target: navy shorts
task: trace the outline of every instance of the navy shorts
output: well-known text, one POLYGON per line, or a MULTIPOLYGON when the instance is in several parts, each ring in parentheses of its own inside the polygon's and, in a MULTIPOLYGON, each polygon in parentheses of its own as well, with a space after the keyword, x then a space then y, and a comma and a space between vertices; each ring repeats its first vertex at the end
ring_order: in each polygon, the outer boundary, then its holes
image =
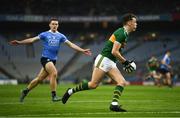
POLYGON ((171 71, 168 69, 162 68, 158 68, 157 72, 158 71, 160 73, 165 74, 171 71))
POLYGON ((45 68, 45 66, 48 62, 52 62, 55 66, 56 63, 56 60, 52 60, 48 58, 44 57, 41 57, 41 63, 44 68, 45 68))

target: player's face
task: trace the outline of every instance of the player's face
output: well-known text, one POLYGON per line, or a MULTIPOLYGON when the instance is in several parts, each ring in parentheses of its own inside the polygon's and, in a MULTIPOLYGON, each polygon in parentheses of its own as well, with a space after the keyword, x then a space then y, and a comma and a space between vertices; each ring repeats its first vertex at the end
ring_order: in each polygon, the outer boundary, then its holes
POLYGON ((170 56, 170 52, 167 52, 167 55, 170 56))
POLYGON ((49 25, 51 31, 56 32, 58 28, 58 25, 59 27, 58 21, 54 21, 52 20, 49 25))
POLYGON ((130 20, 128 24, 131 30, 131 31, 135 31, 137 27, 137 22, 136 18, 132 18, 132 20, 130 20))

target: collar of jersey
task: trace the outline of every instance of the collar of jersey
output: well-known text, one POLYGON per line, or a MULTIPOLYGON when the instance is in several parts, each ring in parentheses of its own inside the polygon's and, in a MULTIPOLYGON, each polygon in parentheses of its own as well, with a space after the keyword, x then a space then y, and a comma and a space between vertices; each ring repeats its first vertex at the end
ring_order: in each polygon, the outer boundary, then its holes
POLYGON ((52 32, 50 29, 49 32, 53 33, 58 33, 58 31, 54 32, 52 32))
POLYGON ((123 27, 124 31, 124 33, 126 36, 127 38, 128 34, 128 33, 125 27, 123 27))

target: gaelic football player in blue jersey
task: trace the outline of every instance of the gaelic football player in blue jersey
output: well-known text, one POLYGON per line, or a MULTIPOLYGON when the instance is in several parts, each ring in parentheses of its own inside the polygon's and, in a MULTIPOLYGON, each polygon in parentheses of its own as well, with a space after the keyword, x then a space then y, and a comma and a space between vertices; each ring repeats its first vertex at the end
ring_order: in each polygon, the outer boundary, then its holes
POLYGON ((40 33, 38 36, 31 38, 25 39, 20 41, 16 40, 11 41, 10 43, 11 45, 15 45, 28 44, 33 43, 39 40, 43 41, 42 42, 43 50, 42 52, 41 63, 43 67, 41 69, 39 73, 35 79, 31 81, 29 85, 21 92, 20 101, 21 102, 23 102, 24 99, 31 90, 35 87, 42 81, 48 77, 50 80, 50 85, 52 97, 52 101, 54 102, 62 100, 61 99, 61 98, 56 96, 57 80, 56 81, 57 75, 57 70, 55 66, 59 49, 60 49, 60 44, 64 43, 75 50, 83 53, 90 56, 91 54, 91 53, 90 49, 83 49, 71 42, 66 38, 66 36, 59 32, 58 33, 58 28, 59 24, 58 20, 53 18, 52 20, 51 18, 49 25, 50 29, 51 30, 40 33))
POLYGON ((172 87, 172 79, 171 74, 172 70, 171 61, 171 56, 170 58, 171 54, 170 51, 167 51, 162 60, 161 59, 161 63, 158 71, 161 73, 164 79, 164 84, 166 84, 170 87, 172 87))

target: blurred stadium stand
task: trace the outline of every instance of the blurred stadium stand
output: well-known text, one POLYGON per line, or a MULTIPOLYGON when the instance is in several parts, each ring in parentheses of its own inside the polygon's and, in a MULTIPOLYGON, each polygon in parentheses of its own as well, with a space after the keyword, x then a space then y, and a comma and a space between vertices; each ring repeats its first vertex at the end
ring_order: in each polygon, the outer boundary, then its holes
POLYGON ((14 0, 10 2, 12 4, 9 4, 8 0, 1 0, 1 6, 0 8, 1 14, 25 14, 50 15, 48 14, 55 15, 75 15, 79 16, 80 15, 87 16, 92 15, 96 16, 111 15, 123 14, 128 12, 132 12, 136 14, 157 14, 172 13, 179 12, 180 10, 180 4, 178 0, 168 1, 170 0, 143 0, 136 2, 138 1, 126 0, 113 0, 109 1, 101 0, 86 0, 86 2, 85 2, 81 0, 33 0, 21 0, 21 2, 18 1, 20 0, 14 0))
MULTIPOLYGON (((68 39, 80 46, 86 47, 92 49, 93 54, 90 58, 78 53, 64 45, 62 45, 59 55, 59 59, 56 66, 59 72, 59 78, 63 81, 72 81, 76 82, 82 79, 90 79, 92 70, 93 62, 94 59, 101 50, 105 42, 114 30, 121 26, 120 19, 123 13, 131 12, 137 14, 139 19, 137 31, 130 35, 128 44, 123 52, 125 57, 135 60, 137 64, 137 70, 135 73, 128 75, 122 71, 128 81, 141 81, 147 72, 145 65, 149 57, 153 55, 161 59, 163 56, 166 50, 170 50, 172 54, 173 66, 174 71, 179 77, 180 67, 179 63, 180 61, 180 6, 180 0, 175 0, 171 1, 167 0, 143 0, 139 1, 125 0, 113 0, 109 1, 99 0, 86 0, 86 2, 79 0, 21 0, 21 2, 18 0, 1 0, 0 9, 0 50, 1 48, 0 57, 1 61, 0 66, 1 69, 0 78, 18 79, 19 82, 27 82, 36 76, 41 67, 40 63, 41 49, 42 51, 41 42, 34 43, 33 45, 13 47, 8 44, 8 41, 15 39, 23 39, 27 37, 37 36, 40 32, 48 30, 48 20, 52 17, 58 17, 61 22, 60 23, 59 31, 66 35, 68 39)), ((121 64, 117 65, 121 67, 121 64)))

